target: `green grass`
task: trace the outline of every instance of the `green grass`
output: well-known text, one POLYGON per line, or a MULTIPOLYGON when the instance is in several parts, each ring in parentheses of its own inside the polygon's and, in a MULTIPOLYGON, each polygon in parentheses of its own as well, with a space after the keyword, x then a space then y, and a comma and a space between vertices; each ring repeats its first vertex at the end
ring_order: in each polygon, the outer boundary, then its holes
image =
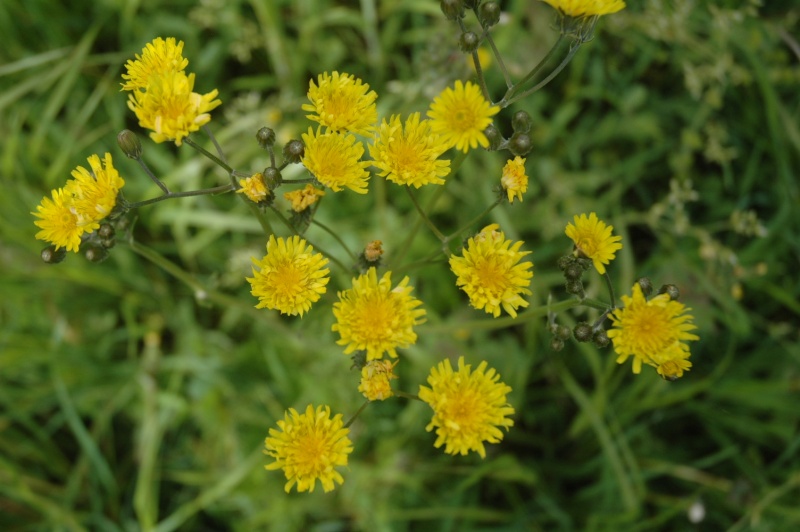
MULTIPOLYGON (((0 5, 0 179, 0 527, 4 530, 790 530, 800 526, 800 352, 797 325, 800 315, 800 216, 800 84, 799 9, 776 2, 758 10, 733 2, 631 2, 627 10, 600 20, 597 34, 551 85, 500 114, 496 124, 508 135, 512 110, 524 109, 532 115, 534 146, 526 165, 532 183, 523 203, 497 208, 487 218, 534 252, 533 307, 568 298, 555 260, 571 250, 563 228, 575 213, 595 210, 626 243, 610 270, 619 295, 641 276, 679 286, 699 328, 691 373, 674 383, 615 364, 613 352, 573 342, 553 353, 544 318, 494 330, 471 325, 491 318, 470 308, 444 263, 407 272, 429 315, 415 346, 401 352, 399 388, 414 394, 434 364, 446 356, 488 361, 511 387, 516 426, 486 456, 451 457, 434 448, 427 405, 396 399, 371 405, 351 428, 355 446, 343 485, 330 494, 285 494, 283 474, 264 470, 263 438, 287 408, 324 403, 348 417, 359 408, 358 377, 335 341, 330 306, 352 274, 332 268, 331 289, 303 320, 256 309, 245 280, 251 257, 263 254, 266 237, 250 211, 232 195, 180 199, 142 209, 133 231, 137 248, 121 243, 101 265, 74 255, 55 267, 41 262, 30 211, 92 153, 112 152, 131 201, 153 197, 159 190, 116 148, 116 132, 127 127, 141 134, 147 163, 172 189, 185 190, 225 184, 227 176, 187 147, 152 143, 138 127, 118 86, 124 62, 157 35, 182 39, 200 92, 218 88, 223 102, 210 124, 234 168, 259 170, 269 159, 253 140, 258 127, 270 125, 283 143, 309 128, 301 109, 309 79, 331 69, 354 73, 378 91, 380 114, 421 111, 453 77, 469 77, 453 25, 444 20, 435 0, 222 2, 218 3, 79 2, 63 8, 50 1, 10 2, 0 5), (706 509, 702 523, 691 525, 686 512, 697 502, 706 509), (169 272, 147 259, 155 254, 171 262, 169 272), (763 228, 738 222, 751 211, 763 228)), ((392 253, 418 218, 396 186, 373 177, 368 197, 345 193, 322 203, 318 218, 338 231, 352 250, 379 238, 392 253)), ((507 153, 472 152, 432 212, 436 223, 453 231, 487 207, 507 153)), ((513 74, 521 77, 555 40, 552 10, 542 2, 502 1, 508 20, 493 32, 513 74)), ((407 259, 423 259, 439 244, 423 226, 407 259)), ((308 236, 342 261, 348 258, 332 237, 312 227, 308 236)), ((596 314, 572 310, 558 315, 559 324, 571 325, 596 314)), ((592 297, 605 297, 603 283, 595 275, 586 287, 592 297)), ((505 90, 499 72, 489 72, 493 95, 505 90)), ((276 218, 269 219, 278 234, 288 234, 276 218)), ((283 177, 305 177, 297 167, 283 177)), ((423 204, 434 191, 419 191, 423 204)))

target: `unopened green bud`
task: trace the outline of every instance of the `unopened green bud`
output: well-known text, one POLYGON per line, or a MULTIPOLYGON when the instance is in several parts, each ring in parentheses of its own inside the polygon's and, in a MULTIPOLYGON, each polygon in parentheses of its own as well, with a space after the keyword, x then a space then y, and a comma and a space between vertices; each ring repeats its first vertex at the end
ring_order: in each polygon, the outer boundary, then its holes
POLYGON ((610 340, 605 330, 601 329, 594 333, 592 340, 595 346, 599 348, 604 348, 608 346, 610 342, 610 340))
POLYGON ((584 295, 584 290, 582 282, 579 280, 568 280, 565 284, 565 288, 568 293, 576 295, 582 298, 584 295))
POLYGON ((276 140, 276 136, 274 130, 270 128, 266 127, 261 127, 258 131, 256 135, 257 142, 261 148, 266 149, 271 148, 274 144, 276 140))
POLYGON ((97 231, 99 237, 106 239, 110 238, 115 236, 115 230, 112 225, 107 223, 102 223, 97 231))
POLYGON ((460 50, 466 53, 470 53, 476 50, 480 44, 480 40, 477 34, 471 31, 467 31, 462 33, 459 40, 459 46, 460 50))
POLYGON ((574 262, 572 257, 570 256, 563 256, 559 258, 557 262, 557 266, 560 270, 565 271, 568 266, 574 262))
POLYGON ((44 262, 48 264, 56 264, 61 262, 65 259, 67 251, 66 248, 62 247, 57 249, 53 244, 42 249, 41 253, 41 257, 44 262))
POLYGON ((495 1, 492 1, 481 4, 478 12, 478 16, 483 25, 487 27, 492 26, 498 23, 500 19, 501 11, 499 4, 495 1))
POLYGON ((572 281, 576 280, 580 280, 584 272, 583 268, 577 263, 573 262, 564 269, 564 273, 565 279, 572 281))
POLYGON ((264 181, 268 189, 271 191, 278 187, 282 182, 282 176, 280 172, 277 168, 271 167, 267 167, 262 173, 264 181))
POLYGON ((449 20, 456 20, 464 16, 464 5, 462 0, 440 0, 440 7, 445 16, 449 20))
POLYGON ((561 338, 557 337, 553 337, 550 342, 550 348, 554 351, 558 352, 560 351, 564 348, 565 344, 563 340, 561 338))
POLYGON ((290 141, 284 146, 283 151, 283 155, 285 160, 291 163, 299 163, 302 159, 304 155, 305 147, 302 141, 294 139, 290 141))
POLYGON ((574 327, 573 332, 575 339, 580 342, 587 342, 592 340, 593 335, 593 331, 591 325, 587 322, 581 322, 574 327))
POLYGON ((515 132, 527 134, 530 130, 531 126, 531 119, 529 114, 525 110, 520 110, 515 113, 512 118, 512 126, 515 132))
POLYGON ((351 358, 353 362, 351 368, 359 371, 360 372, 362 368, 366 365, 367 361, 367 351, 359 350, 354 353, 351 358))
POLYGON ((499 149, 504 140, 500 132, 494 125, 490 124, 484 131, 484 135, 488 138, 489 143, 488 151, 495 151, 499 149))
POLYGON ((135 133, 126 129, 120 132, 117 137, 117 141, 120 148, 127 157, 136 160, 140 159, 143 151, 141 143, 135 133))
POLYGON ((88 245, 84 251, 84 255, 89 262, 97 263, 101 262, 107 259, 109 255, 108 251, 104 247, 95 245, 88 245))
POLYGON ((567 326, 560 325, 556 327, 555 335, 559 338, 563 340, 567 340, 571 338, 572 334, 571 330, 567 326))
POLYGON ((678 300, 680 296, 680 292, 677 286, 672 284, 665 284, 659 289, 658 294, 664 294, 664 293, 668 294, 671 300, 678 300))
POLYGON ((648 297, 652 294, 653 290, 653 285, 650 279, 646 277, 642 277, 637 280, 637 282, 642 290, 643 294, 648 297))
POLYGON ((509 142, 509 149, 514 156, 525 156, 532 150, 532 142, 528 134, 526 133, 515 132, 512 136, 509 142))

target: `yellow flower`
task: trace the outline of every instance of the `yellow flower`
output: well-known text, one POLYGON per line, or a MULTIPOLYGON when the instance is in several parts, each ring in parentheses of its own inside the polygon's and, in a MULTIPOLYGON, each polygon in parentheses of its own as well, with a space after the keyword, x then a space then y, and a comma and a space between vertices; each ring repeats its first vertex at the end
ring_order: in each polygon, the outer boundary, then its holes
POLYGON ((380 169, 380 175, 400 185, 412 185, 418 188, 427 184, 444 184, 443 178, 449 174, 450 161, 438 159, 449 147, 443 137, 432 134, 429 120, 420 120, 420 113, 412 113, 403 126, 399 115, 393 115, 388 122, 384 119, 375 142, 369 147, 369 151, 374 160, 373 165, 380 169))
POLYGON ((471 305, 478 310, 483 309, 497 318, 501 312, 501 307, 514 318, 517 314, 516 309, 520 307, 527 307, 528 303, 519 294, 531 295, 529 288, 533 273, 531 269, 534 263, 528 262, 519 263, 520 259, 531 252, 521 252, 522 240, 515 243, 505 239, 504 233, 498 231, 499 224, 490 224, 474 237, 469 239, 467 246, 463 251, 463 257, 452 255, 449 262, 451 269, 457 277, 457 285, 469 296, 471 305))
POLYGON ((615 253, 622 248, 621 236, 612 236, 613 226, 608 226, 602 221, 598 219, 595 213, 591 212, 588 218, 583 214, 574 216, 575 225, 569 222, 564 233, 574 241, 577 256, 582 255, 592 260, 595 268, 601 275, 606 273, 605 265, 615 258, 615 253))
POLYGON ((513 203, 515 197, 522 202, 522 195, 527 191, 528 181, 528 177, 525 172, 524 164, 526 159, 517 156, 512 160, 508 160, 503 169, 501 180, 501 185, 508 195, 508 201, 513 203))
POLYGON ((361 373, 361 381, 358 389, 369 401, 384 400, 393 395, 390 383, 390 379, 398 379, 393 370, 397 362, 393 363, 387 360, 372 360, 363 367, 361 373))
POLYGON ((149 136, 157 143, 174 140, 176 145, 181 146, 183 138, 209 122, 211 118, 209 112, 221 104, 220 99, 215 99, 219 93, 216 89, 204 95, 193 92, 195 75, 182 72, 170 72, 159 75, 152 75, 145 91, 135 90, 129 96, 128 106, 139 120, 139 125, 153 131, 149 136))
POLYGON ((426 430, 430 431, 436 428, 437 439, 434 445, 437 449, 445 444, 445 453, 466 455, 470 451, 476 451, 481 457, 485 458, 484 442, 497 443, 503 439, 502 426, 507 430, 514 422, 506 416, 514 415, 514 409, 507 402, 506 396, 512 388, 499 381, 500 377, 493 368, 486 370, 487 362, 483 361, 473 373, 470 365, 465 365, 463 356, 458 359, 458 371, 454 372, 448 358, 432 369, 427 381, 430 387, 421 385, 418 396, 430 405, 434 412, 431 422, 427 425, 426 430))
POLYGON ((412 296, 413 287, 408 286, 409 278, 405 277, 396 288, 391 287, 391 272, 386 273, 378 281, 376 269, 372 267, 364 274, 353 280, 353 288, 338 293, 340 301, 333 304, 333 311, 337 321, 332 327, 332 331, 339 331, 340 339, 336 343, 346 346, 344 354, 349 354, 356 350, 366 350, 368 360, 381 359, 386 352, 393 358, 397 357, 396 347, 404 348, 416 343, 417 336, 412 327, 423 322, 426 311, 418 307, 423 303, 412 296))
POLYGON ((285 418, 277 422, 279 430, 271 428, 265 442, 265 453, 276 460, 264 467, 268 470, 283 469, 288 482, 284 485, 287 494, 295 484, 298 492, 313 492, 318 479, 326 493, 333 490, 336 483, 343 484, 344 480, 335 467, 348 465, 348 456, 353 450, 348 428, 344 428, 341 414, 337 414, 331 419, 331 411, 329 406, 319 406, 316 410, 309 404, 304 414, 300 414, 291 407, 285 414, 285 418))
POLYGON ((245 194, 245 196, 253 202, 258 203, 263 201, 269 197, 271 193, 267 187, 262 174, 260 172, 239 181, 240 188, 235 192, 245 194))
POLYGON ((311 103, 302 105, 302 109, 315 114, 305 115, 310 119, 317 122, 333 131, 340 131, 344 130, 363 135, 369 135, 377 122, 377 113, 376 104, 377 94, 373 91, 369 91, 369 85, 349 74, 334 71, 331 75, 326 72, 318 76, 318 86, 311 80, 307 96, 311 103))
POLYGON ((69 251, 78 252, 81 241, 81 236, 85 231, 85 226, 79 225, 77 216, 72 211, 69 204, 71 196, 64 193, 63 189, 52 190, 52 198, 44 197, 37 208, 37 212, 32 214, 40 219, 33 223, 42 230, 35 235, 36 239, 45 241, 55 245, 57 249, 64 247, 69 251))
POLYGON ((122 90, 129 90, 146 89, 152 76, 175 72, 183 72, 188 65, 188 60, 182 56, 184 41, 176 42, 176 38, 170 37, 165 40, 160 37, 148 43, 142 51, 142 55, 136 54, 136 60, 128 60, 125 66, 128 74, 122 74, 122 78, 128 81, 122 84, 122 90))
POLYGON ((317 202, 319 198, 325 195, 325 191, 314 187, 313 185, 308 184, 302 189, 285 193, 284 198, 291 202, 291 207, 293 211, 298 213, 303 211, 317 202))
POLYGON ((604 15, 616 13, 626 7, 625 1, 620 0, 542 0, 564 14, 573 17, 584 17, 598 15, 604 15))
POLYGON ((353 135, 342 133, 332 133, 320 134, 319 128, 315 133, 310 127, 308 133, 301 136, 305 145, 305 151, 302 161, 305 166, 319 182, 337 192, 346 187, 360 194, 367 194, 367 184, 370 174, 366 169, 371 163, 360 160, 364 152, 363 144, 357 141, 353 135))
POLYGON ((620 365, 633 355, 633 373, 640 373, 643 362, 657 368, 659 373, 667 378, 678 378, 692 365, 686 360, 690 357, 689 347, 685 342, 700 339, 697 335, 690 333, 697 327, 692 324, 693 317, 682 303, 672 300, 668 294, 661 294, 647 301, 638 283, 633 285, 632 297, 622 296, 624 307, 614 310, 610 315, 613 326, 608 332, 608 337, 612 340, 615 350, 618 355, 617 361, 620 365))
POLYGON ((438 96, 434 100, 427 114, 431 119, 431 127, 433 132, 443 136, 449 147, 453 146, 464 152, 476 148, 479 144, 485 148, 490 144, 483 131, 492 123, 492 117, 499 111, 499 107, 493 106, 485 100, 478 86, 468 81, 465 85, 458 79, 454 88, 448 87, 438 96))
POLYGON ((325 266, 329 261, 319 253, 314 253, 313 247, 309 246, 305 240, 296 235, 286 239, 271 235, 267 247, 267 254, 260 260, 252 259, 259 270, 253 269, 253 277, 246 280, 251 284, 251 293, 260 299, 255 308, 266 308, 278 310, 283 314, 302 316, 326 291, 326 286, 329 281, 329 270, 325 266))

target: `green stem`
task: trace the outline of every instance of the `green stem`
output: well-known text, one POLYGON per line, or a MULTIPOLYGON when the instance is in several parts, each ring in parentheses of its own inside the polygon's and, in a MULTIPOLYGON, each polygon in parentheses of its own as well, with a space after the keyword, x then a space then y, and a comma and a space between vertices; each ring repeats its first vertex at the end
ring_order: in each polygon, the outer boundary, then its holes
POLYGON ((300 179, 282 179, 281 183, 285 184, 287 183, 294 184, 298 184, 313 183, 317 180, 314 178, 304 178, 300 179))
POLYGON ((395 396, 407 399, 415 400, 425 402, 418 396, 413 394, 407 393, 400 391, 392 391, 395 396))
POLYGON ((207 124, 202 126, 203 131, 205 132, 211 141, 215 148, 220 159, 227 164, 227 161, 223 151, 220 145, 208 126, 207 124))
POLYGON ((578 41, 573 43, 568 54, 556 68, 544 79, 539 83, 533 87, 507 100, 504 99, 499 105, 502 107, 506 107, 519 100, 524 98, 546 86, 553 79, 563 70, 577 52, 583 41, 578 41))
POLYGON ((351 418, 344 424, 344 428, 349 428, 356 419, 364 410, 370 403, 370 400, 366 400, 351 418))
POLYGON ((161 196, 147 200, 127 204, 127 209, 131 210, 170 199, 188 197, 207 195, 229 192, 235 189, 233 185, 229 184, 211 188, 181 192, 168 192, 161 196))
POLYGON ((605 279, 610 298, 611 304, 610 310, 612 311, 616 309, 615 300, 615 295, 611 279, 609 275, 607 269, 604 273, 604 279, 605 279))
POLYGON ((269 206, 273 212, 290 231, 304 239, 307 243, 321 253, 327 258, 334 263, 344 271, 350 271, 343 263, 304 236, 300 234, 284 215, 273 206, 269 206))
POLYGON ((490 33, 489 28, 485 28, 485 37, 491 48, 494 56, 497 62, 503 76, 508 89, 512 89, 513 85, 510 75, 505 65, 501 55, 490 33))
POLYGON ((419 204, 409 186, 404 187, 412 201, 412 202, 419 213, 423 221, 442 243, 446 243, 446 238, 436 227, 419 204))
MULTIPOLYGON (((478 81, 480 87, 485 99, 489 102, 492 102, 481 66, 478 54, 476 49, 471 54, 478 81)), ((462 19, 458 17, 458 23, 463 34, 468 31, 462 19)))
POLYGON ((357 256, 353 253, 342 239, 331 229, 322 223, 314 219, 312 219, 311 223, 319 227, 332 236, 341 246, 347 253, 354 262, 357 262, 358 260, 357 256))
POLYGON ((192 140, 190 137, 185 137, 184 140, 186 143, 211 160, 224 169, 231 175, 234 169, 221 159, 203 148, 192 140))
POLYGON ((522 89, 524 85, 534 78, 538 73, 550 60, 560 46, 564 39, 564 35, 561 34, 548 52, 540 62, 527 74, 517 83, 510 87, 499 104, 502 107, 504 107, 503 103, 513 96, 522 89))
POLYGON ((136 158, 136 160, 139 164, 142 169, 150 178, 165 194, 169 194, 171 192, 168 188, 161 180, 157 178, 154 174, 149 168, 145 162, 141 157, 136 158))
POLYGON ((450 235, 446 236, 445 243, 446 243, 459 235, 464 231, 468 229, 492 211, 496 207, 502 202, 502 198, 498 198, 495 202, 488 207, 481 213, 462 226, 462 227, 450 235))

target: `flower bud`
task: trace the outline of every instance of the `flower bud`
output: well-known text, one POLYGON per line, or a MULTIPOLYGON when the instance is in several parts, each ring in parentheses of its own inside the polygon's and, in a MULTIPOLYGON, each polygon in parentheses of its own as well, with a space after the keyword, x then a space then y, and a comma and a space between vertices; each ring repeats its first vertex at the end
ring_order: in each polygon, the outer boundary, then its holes
POLYGON ((584 293, 583 283, 579 280, 568 280, 565 284, 565 288, 568 293, 576 295, 583 298, 585 291, 584 293))
POLYGON ((680 296, 680 292, 677 286, 672 284, 665 284, 659 289, 658 294, 662 294, 666 293, 669 295, 670 299, 674 301, 678 300, 680 296))
POLYGON ((460 50, 466 53, 470 53, 476 50, 480 44, 480 40, 477 34, 471 31, 467 31, 462 33, 459 40, 459 46, 460 50))
POLYGON ((290 163, 299 163, 302 159, 304 155, 305 147, 302 141, 294 139, 290 141, 285 145, 283 149, 283 153, 284 159, 290 163))
POLYGON ((489 142, 488 151, 495 151, 499 149, 504 140, 500 132, 494 125, 490 124, 484 131, 484 134, 487 138, 489 142))
POLYGON ((276 140, 276 136, 274 130, 270 128, 266 127, 261 127, 258 131, 256 135, 257 142, 261 148, 266 149, 271 148, 274 144, 276 140))
POLYGON ((556 328, 555 335, 559 338, 563 340, 567 340, 571 338, 572 334, 571 330, 567 327, 559 324, 556 328))
POLYGON ((106 249, 110 249, 114 247, 116 243, 116 239, 115 236, 111 236, 111 237, 103 239, 100 240, 100 244, 106 249))
POLYGON ((462 0, 440 0, 440 7, 445 16, 449 20, 456 20, 464 16, 464 6, 462 0))
POLYGON ((499 4, 495 1, 490 1, 480 5, 478 15, 480 22, 486 27, 492 26, 498 23, 500 19, 501 11, 499 4))
POLYGON ((353 362, 351 369, 355 369, 360 372, 362 368, 366 365, 367 361, 367 352, 363 350, 359 350, 354 353, 351 358, 353 362))
POLYGON ((525 110, 520 110, 515 113, 512 118, 512 126, 515 132, 527 134, 530 130, 531 126, 531 119, 529 114, 525 110))
POLYGON ((595 346, 599 348, 604 348, 608 346, 610 342, 610 340, 605 330, 601 329, 594 333, 592 340, 595 346))
POLYGON ((573 258, 570 256, 563 256, 559 258, 557 262, 557 266, 560 270, 564 271, 569 265, 573 263, 573 258))
POLYGON ((646 277, 642 277, 637 280, 637 282, 642 290, 643 294, 648 297, 652 294, 653 290, 653 285, 650 279, 646 277))
POLYGON ((564 271, 564 278, 570 281, 580 280, 584 272, 583 268, 582 268, 578 263, 574 262, 567 266, 564 271))
POLYGON ((88 261, 95 263, 99 263, 107 259, 109 255, 109 253, 104 247, 95 245, 89 245, 85 248, 84 255, 88 261))
POLYGON ((97 229, 98 236, 104 239, 111 238, 115 236, 115 230, 112 224, 104 223, 100 225, 98 231, 97 229))
POLYGON ((509 149, 514 156, 525 156, 532 150, 532 142, 529 135, 526 133, 515 132, 512 136, 509 142, 509 149))
POLYGON ((376 240, 367 244, 364 251, 364 257, 367 262, 374 263, 380 260, 383 253, 382 245, 382 241, 376 240))
POLYGON ((117 141, 120 148, 127 157, 136 160, 140 159, 143 151, 141 143, 135 133, 126 129, 120 132, 117 137, 117 141))
POLYGON ((56 264, 61 262, 65 259, 67 251, 66 248, 62 247, 57 249, 53 244, 42 249, 41 253, 41 257, 44 262, 48 264, 56 264))
POLYGON ((591 340, 593 336, 593 331, 591 325, 587 322, 580 322, 574 327, 573 332, 575 339, 580 342, 587 342, 591 340))
POLYGON ((282 176, 280 172, 277 168, 271 167, 267 167, 262 173, 263 178, 266 185, 269 190, 273 190, 279 186, 282 182, 282 176))
POLYGON ((560 351, 564 348, 565 344, 563 340, 561 338, 557 337, 553 337, 550 342, 550 348, 554 351, 558 352, 560 351))

